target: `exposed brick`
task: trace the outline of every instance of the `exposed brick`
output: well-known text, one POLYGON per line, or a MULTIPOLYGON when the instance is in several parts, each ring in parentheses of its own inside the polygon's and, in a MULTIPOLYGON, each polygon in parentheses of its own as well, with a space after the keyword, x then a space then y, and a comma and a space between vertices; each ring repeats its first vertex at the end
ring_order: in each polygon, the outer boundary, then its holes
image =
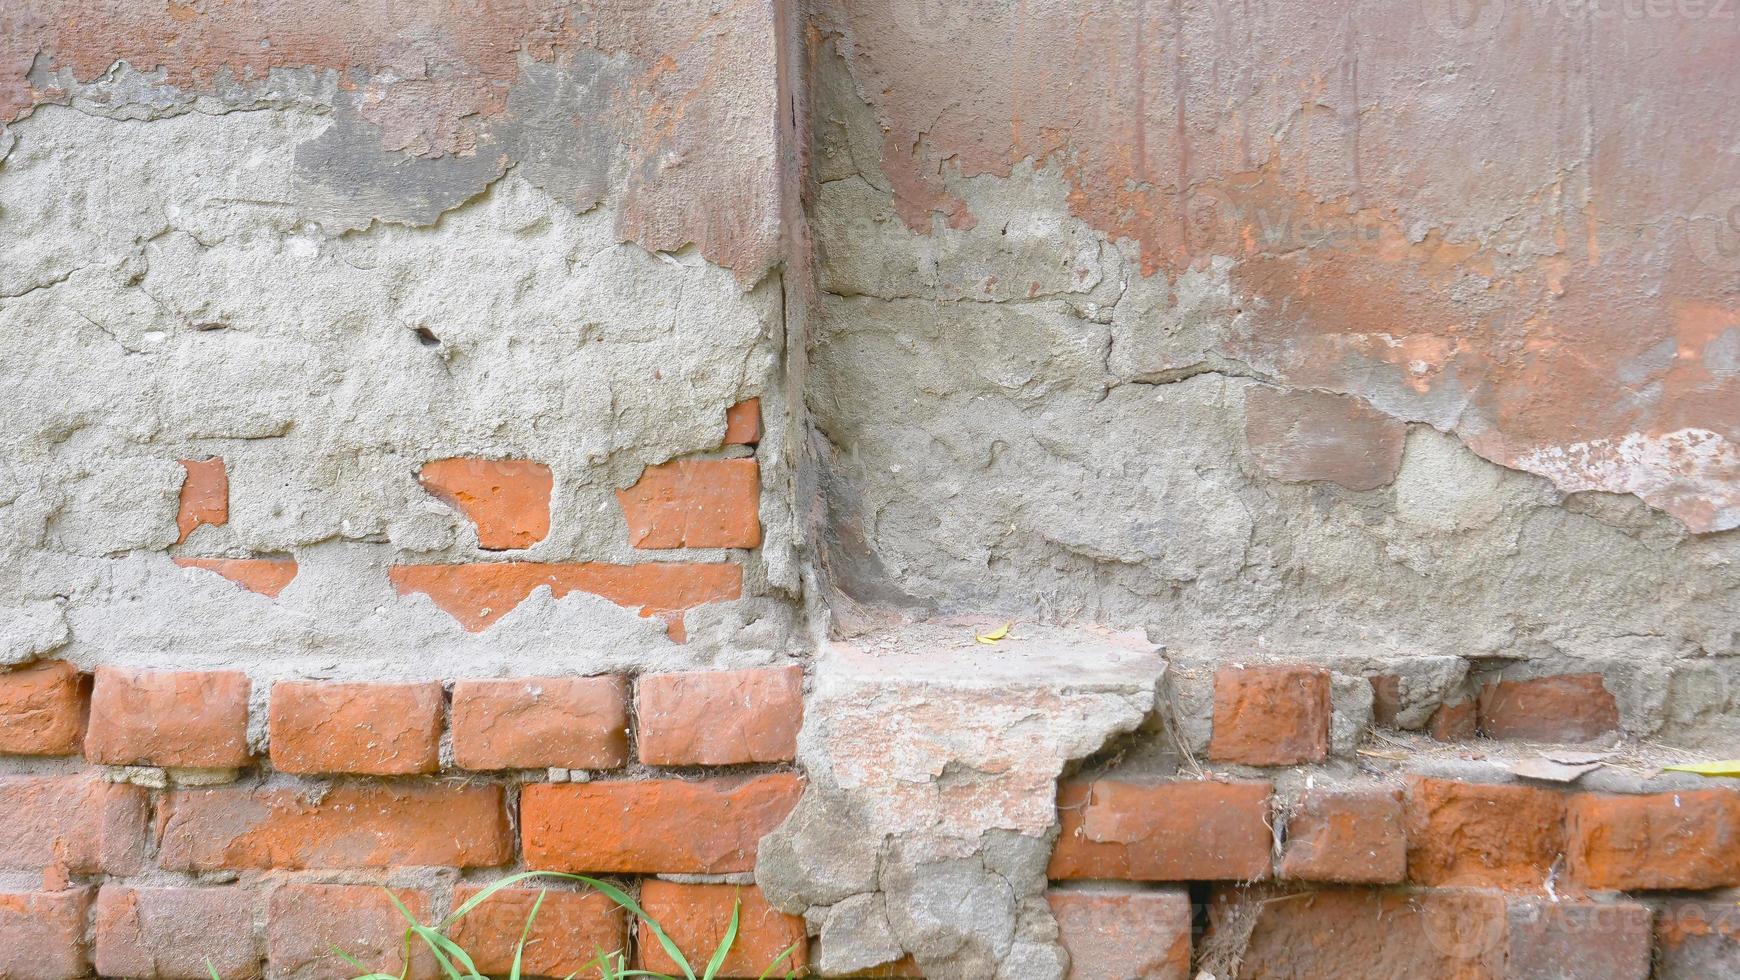
POLYGON ((1572 881, 1596 889, 1700 889, 1740 885, 1740 793, 1727 790, 1702 790, 1634 796, 1577 795, 1571 799, 1568 812, 1569 841, 1568 856, 1572 881))
MULTIPOLYGON (((808 965, 806 932, 802 918, 782 914, 770 906, 757 888, 731 885, 683 884, 653 879, 642 884, 641 906, 658 923, 698 974, 708 961, 727 931, 734 909, 738 909, 739 927, 736 941, 724 960, 719 976, 736 978, 785 975, 791 970, 801 975, 808 965), (789 948, 792 952, 772 970, 767 970, 789 948)), ((637 961, 640 968, 666 974, 677 972, 677 966, 643 924, 638 922, 637 961)))
POLYGON ((75 666, 63 661, 44 661, 0 673, 0 753, 24 755, 70 755, 80 751, 84 721, 87 684, 75 666))
POLYGON ((1434 710, 1428 724, 1428 731, 1433 739, 1442 742, 1466 741, 1475 737, 1477 733, 1477 711, 1475 701, 1471 699, 1452 703, 1444 703, 1434 710))
POLYGON ((726 430, 724 438, 724 445, 752 445, 760 442, 762 422, 761 413, 761 404, 759 398, 750 398, 730 406, 726 412, 726 430))
POLYGON ((1397 716, 1401 706, 1401 677, 1393 674, 1372 675, 1368 679, 1373 695, 1373 723, 1379 727, 1390 728, 1397 728, 1397 716))
POLYGON ((1334 888, 1292 894, 1228 888, 1211 903, 1211 930, 1203 944, 1212 949, 1225 931, 1235 940, 1248 929, 1237 978, 1308 978, 1314 980, 1398 980, 1404 978, 1454 978, 1458 980, 1504 980, 1507 928, 1505 899, 1497 894, 1456 889, 1436 892, 1334 888))
POLYGON ((681 612, 699 605, 741 597, 742 567, 733 563, 647 563, 628 565, 601 563, 538 563, 508 562, 455 565, 407 565, 390 568, 389 577, 400 594, 424 593, 468 631, 476 632, 487 628, 525 600, 538 586, 548 586, 555 599, 576 591, 591 593, 623 606, 638 609, 641 616, 660 616, 668 622, 673 640, 683 639, 681 612))
POLYGON ((1069 980, 1105 980, 1109 978, 1152 978, 1156 980, 1189 980, 1191 961, 1192 909, 1188 893, 1177 889, 1137 891, 1100 888, 1089 890, 1053 890, 1046 896, 1059 925, 1061 941, 1070 957, 1069 980))
POLYGON ((256 558, 234 559, 210 558, 175 558, 174 563, 181 567, 198 569, 214 573, 245 589, 274 599, 293 581, 298 571, 296 560, 284 558, 256 558))
POLYGON ((220 456, 204 460, 179 460, 186 473, 180 492, 177 522, 179 533, 178 543, 185 542, 194 529, 203 525, 222 525, 227 523, 229 487, 225 462, 220 456))
POLYGON ((1508 911, 1506 980, 1649 980, 1652 946, 1650 909, 1638 904, 1536 899, 1511 900, 1508 911))
POLYGON ((1708 980, 1712 978, 1740 976, 1740 901, 1677 900, 1666 904, 1657 911, 1655 923, 1657 966, 1656 980, 1708 980))
POLYGON ((164 978, 168 980, 207 980, 207 962, 224 978, 258 977, 261 957, 255 938, 256 895, 250 888, 238 886, 134 888, 106 883, 96 897, 94 968, 103 976, 164 978))
MULTIPOLYGON (((600 893, 547 889, 525 948, 522 969, 526 976, 566 977, 577 972, 590 977, 597 974, 587 969, 599 952, 612 953, 627 949, 627 912, 600 893)), ((540 891, 532 888, 509 888, 496 892, 458 921, 449 932, 453 939, 470 954, 479 972, 493 975, 510 973, 514 952, 540 891)), ((482 890, 482 886, 462 885, 454 893, 455 908, 482 890)))
POLYGON ((1177 781, 1146 783, 1099 780, 1061 784, 1057 795, 1062 828, 1047 872, 1052 879, 1215 880, 1255 880, 1269 877, 1272 839, 1269 823, 1272 786, 1266 781, 1238 782, 1177 781))
POLYGON ((759 776, 715 778, 697 782, 662 780, 527 785, 521 795, 521 822, 525 863, 532 868, 575 872, 726 873, 753 870, 758 841, 784 819, 802 793, 802 781, 793 774, 772 774, 759 776))
POLYGON ((759 500, 759 463, 752 459, 680 460, 645 468, 636 484, 617 493, 628 527, 630 545, 639 549, 706 548, 754 548, 760 545, 759 500))
POLYGON ((550 500, 553 481, 550 469, 542 463, 520 459, 447 458, 423 464, 417 479, 428 491, 466 516, 475 525, 480 549, 496 551, 526 548, 544 539, 550 531, 550 500))
POLYGON ((271 690, 269 717, 270 757, 277 770, 294 773, 348 773, 374 775, 426 774, 438 771, 444 695, 440 683, 348 683, 280 681, 271 690))
POLYGON ((190 768, 236 768, 248 765, 252 758, 247 745, 250 681, 240 672, 188 672, 142 671, 104 666, 96 671, 84 751, 91 762, 114 765, 145 765, 190 768))
POLYGON ((1481 733, 1491 738, 1555 742, 1582 742, 1616 730, 1620 722, 1617 703, 1598 673, 1558 675, 1521 680, 1501 680, 1486 684, 1479 695, 1477 727, 1481 733))
POLYGON ((1247 444, 1259 468, 1271 478, 1291 482, 1330 481, 1352 490, 1371 490, 1391 483, 1398 471, 1408 427, 1358 398, 1333 393, 1251 386, 1245 396, 1247 444))
POLYGON ((156 829, 160 864, 168 870, 347 868, 407 865, 485 867, 503 864, 512 857, 512 841, 500 785, 421 782, 406 784, 344 784, 321 788, 307 796, 294 789, 234 787, 177 790, 166 793, 160 805, 156 829))
POLYGON ((542 677, 498 680, 465 680, 454 684, 452 716, 454 758, 459 767, 477 770, 556 767, 606 770, 627 762, 628 683, 620 677, 542 677))
POLYGON ((1564 848, 1565 799, 1557 792, 1518 785, 1475 784, 1417 777, 1410 780, 1405 799, 1406 821, 1409 839, 1408 877, 1419 884, 1506 887, 1538 887, 1544 882, 1551 867, 1564 848))
POLYGON ((1212 760, 1260 766, 1288 765, 1325 760, 1329 752, 1330 680, 1327 669, 1305 666, 1263 666, 1259 667, 1223 667, 1215 671, 1213 725, 1208 753, 1212 760))
POLYGON ((1403 811, 1400 791, 1382 787, 1338 790, 1307 790, 1301 795, 1296 809, 1287 822, 1285 849, 1278 870, 1281 878, 1316 881, 1376 884, 1400 882, 1407 871, 1407 841, 1402 821, 1403 811))
POLYGON ((60 866, 72 873, 134 874, 143 864, 148 795, 141 788, 83 776, 60 777, 0 777, 0 823, 7 831, 0 835, 0 868, 37 871, 60 866))
POLYGON ((641 678, 637 708, 639 753, 642 762, 655 765, 719 765, 761 762, 785 762, 795 758, 797 736, 803 713, 803 668, 794 665, 783 668, 656 674, 641 678))
POLYGON ((90 897, 89 889, 73 888, 54 891, 0 893, 0 977, 9 980, 64 980, 85 975, 88 965, 85 942, 86 918, 90 897))
MULTIPOLYGON (((332 951, 336 946, 369 970, 400 976, 405 967, 403 937, 407 924, 384 890, 373 885, 294 884, 280 886, 270 897, 267 930, 268 957, 273 980, 348 980, 358 972, 332 951)), ((434 961, 423 944, 414 942, 408 977, 425 980, 438 976, 434 961)), ((429 899, 420 891, 396 889, 392 893, 423 923, 429 920, 429 899)))

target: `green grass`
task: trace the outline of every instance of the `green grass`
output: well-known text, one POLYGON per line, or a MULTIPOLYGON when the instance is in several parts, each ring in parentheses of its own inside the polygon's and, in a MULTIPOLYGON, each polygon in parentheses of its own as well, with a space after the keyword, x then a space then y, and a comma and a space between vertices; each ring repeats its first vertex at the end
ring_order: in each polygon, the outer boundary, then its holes
MULTIPOLYGON (((658 980, 716 980, 737 937, 742 903, 737 903, 724 936, 699 974, 658 923, 625 892, 608 882, 583 876, 554 872, 523 872, 498 880, 475 895, 434 926, 424 924, 389 890, 388 896, 408 924, 403 937, 400 974, 373 972, 337 946, 332 952, 360 971, 355 980, 404 980, 408 976, 413 950, 419 942, 428 949, 447 980, 483 980, 470 955, 446 934, 462 918, 501 889, 532 878, 552 878, 582 883, 596 889, 642 922, 682 973, 676 976, 629 968, 623 952, 598 950, 586 969, 596 970, 604 980, 623 980, 630 977, 658 980)), ((523 956, 537 915, 548 889, 541 890, 528 916, 515 949, 509 980, 521 980, 523 956)), ((794 953, 798 944, 792 944, 760 973, 760 980, 767 980, 794 953)), ((206 963, 213 980, 221 980, 216 970, 206 963)), ((788 980, 797 974, 790 969, 782 976, 788 980)), ((569 980, 583 971, 569 974, 569 980)))

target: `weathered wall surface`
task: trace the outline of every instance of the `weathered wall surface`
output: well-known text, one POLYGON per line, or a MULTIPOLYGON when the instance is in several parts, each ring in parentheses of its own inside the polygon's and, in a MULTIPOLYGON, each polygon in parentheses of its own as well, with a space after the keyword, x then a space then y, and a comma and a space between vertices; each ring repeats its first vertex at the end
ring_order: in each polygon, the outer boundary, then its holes
MULTIPOLYGON (((785 337, 779 272, 778 32, 771 3, 677 9, 667 4, 195 4, 7 4, 0 42, 0 354, 4 361, 4 660, 54 653, 85 663, 244 667, 280 674, 492 673, 557 662, 598 666, 704 660, 744 621, 765 624, 732 651, 784 649, 792 616, 773 596, 795 593, 778 366, 785 337), (531 600, 480 634, 389 582, 389 566, 498 561, 626 563, 672 557, 685 564, 741 563, 743 602, 694 616, 695 650, 672 649, 661 622, 636 617, 644 595, 531 600), (724 442, 727 408, 757 396, 771 421, 759 452, 765 547, 648 552, 634 547, 614 493, 672 457, 748 455, 724 442), (504 554, 482 553, 470 521, 417 483, 424 464, 446 458, 527 459, 551 470, 550 529, 504 554), (227 517, 177 540, 184 461, 218 457, 228 482, 227 517), (294 578, 274 597, 245 592, 207 571, 177 568, 170 558, 293 559, 294 578)), ((494 604, 493 618, 527 598, 528 584, 494 604)))
POLYGON ((1740 227, 1733 222, 1740 158, 1725 136, 1736 82, 1720 69, 1740 45, 1740 21, 1715 7, 1658 16, 1559 4, 1488 4, 1463 21, 1439 4, 876 3, 830 0, 812 17, 814 135, 810 215, 821 296, 812 319, 812 409, 831 528, 820 557, 850 622, 941 611, 1006 612, 1141 627, 1182 653, 1406 658, 1437 653, 1554 672, 1576 662, 1640 681, 1627 726, 1684 734, 1735 709, 1733 659, 1740 649, 1736 428, 1740 425, 1740 227))

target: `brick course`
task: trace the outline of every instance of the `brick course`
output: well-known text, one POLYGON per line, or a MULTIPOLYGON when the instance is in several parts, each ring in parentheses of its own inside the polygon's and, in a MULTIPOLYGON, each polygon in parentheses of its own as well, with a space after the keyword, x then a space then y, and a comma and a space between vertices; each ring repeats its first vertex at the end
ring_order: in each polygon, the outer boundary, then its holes
POLYGON ((90 889, 70 888, 53 891, 19 892, 0 892, 0 976, 12 980, 63 980, 84 975, 87 969, 88 955, 85 940, 87 911, 90 899, 90 889))
MULTIPOLYGON (((600 952, 611 953, 628 948, 628 921, 626 912, 600 893, 570 891, 547 888, 525 947, 522 968, 526 976, 566 977, 577 971, 588 977, 596 974, 586 969, 600 952)), ((540 891, 536 888, 520 887, 499 890, 462 917, 449 932, 452 938, 470 954, 479 972, 492 975, 506 975, 512 967, 514 952, 540 891)), ((484 886, 466 884, 454 890, 454 909, 481 891, 484 886)))
POLYGON ((207 962, 224 978, 256 976, 262 956, 255 935, 258 895, 244 886, 172 887, 134 888, 110 883, 102 887, 96 900, 94 960, 95 970, 103 976, 152 977, 168 980, 208 980, 207 962))
POLYGON ((467 680, 454 683, 452 717, 454 760, 462 768, 480 770, 553 767, 609 770, 627 762, 628 684, 620 677, 577 678, 537 677, 503 680, 467 680))
POLYGON ((1374 787, 1342 790, 1309 790, 1302 794, 1286 825, 1286 844, 1277 873, 1287 879, 1349 883, 1385 884, 1403 881, 1407 868, 1407 846, 1400 790, 1374 787))
POLYGON ((291 773, 346 773, 376 775, 428 774, 439 769, 439 747, 444 703, 441 685, 435 682, 401 684, 280 681, 272 687, 269 714, 270 755, 274 768, 291 773))
POLYGON ((421 466, 417 478, 426 490, 466 516, 475 525, 479 547, 488 551, 524 549, 544 539, 551 529, 550 502, 553 479, 549 466, 530 460, 459 457, 432 461, 421 466))
POLYGON ((1292 765, 1326 760, 1329 746, 1330 700, 1329 672, 1321 668, 1304 666, 1267 666, 1259 667, 1222 667, 1215 672, 1212 732, 1208 750, 1211 760, 1258 766, 1292 765))
POLYGON ((81 748, 88 685, 74 665, 63 661, 43 661, 0 673, 0 754, 53 756, 76 754, 81 748))
POLYGON ((1517 680, 1494 681, 1483 687, 1478 699, 1478 730, 1490 738, 1558 742, 1582 742, 1616 730, 1621 723, 1617 703, 1598 673, 1581 673, 1517 680))
POLYGON ((1405 809, 1409 841, 1408 878, 1420 884, 1495 887, 1540 887, 1564 847, 1565 800, 1558 792, 1519 785, 1487 785, 1414 777, 1406 790, 1405 809))
POLYGON ((0 869, 35 871, 58 867, 75 874, 105 873, 124 875, 136 873, 143 866, 148 795, 140 788, 84 776, 53 776, 49 777, 0 777, 0 819, 4 820, 7 832, 0 835, 0 869))
POLYGON ((1568 809, 1570 875, 1575 882, 1588 888, 1633 890, 1652 889, 1699 889, 1740 886, 1740 791, 1704 790, 1633 796, 1576 795, 1568 809))
MULTIPOLYGON (((350 980, 358 972, 331 952, 336 946, 370 970, 399 976, 405 968, 402 937, 407 924, 386 893, 378 886, 290 883, 277 888, 270 897, 266 935, 271 977, 299 980, 350 980)), ((431 980, 439 974, 433 959, 421 943, 414 943, 406 980, 431 980)), ((429 921, 429 896, 417 890, 393 889, 393 895, 421 921, 429 921)))
MULTIPOLYGON (((642 886, 641 905, 660 925, 698 975, 727 931, 734 908, 738 908, 739 926, 737 941, 723 961, 720 977, 759 977, 787 949, 796 946, 770 975, 783 977, 790 970, 802 975, 808 962, 806 933, 802 918, 782 914, 770 907, 757 888, 714 884, 683 884, 651 879, 642 886)), ((677 973, 677 966, 641 921, 638 925, 637 962, 639 968, 667 974, 677 973)))
POLYGON ((1193 916, 1189 894, 1178 889, 1132 891, 1099 886, 1090 890, 1052 890, 1046 897, 1060 928, 1060 938, 1071 959, 1067 980, 1098 980, 1141 977, 1156 980, 1190 980, 1193 916))
POLYGON ((1099 780, 1063 783, 1058 792, 1061 828, 1048 873, 1052 879, 1098 878, 1166 881, 1189 880, 1254 880, 1269 877, 1272 847, 1271 810, 1272 785, 1266 782, 1231 782, 1181 781, 1146 783, 1099 780))
POLYGON ((628 528, 630 545, 640 549, 712 548, 756 548, 761 543, 759 464, 755 459, 726 459, 718 460, 680 460, 646 468, 636 484, 617 493, 628 528))
POLYGON ((774 774, 749 777, 721 777, 692 782, 677 780, 612 781, 577 784, 531 784, 522 790, 520 820, 525 861, 530 868, 595 873, 727 873, 753 870, 758 841, 786 817, 802 792, 802 782, 796 775, 774 774))

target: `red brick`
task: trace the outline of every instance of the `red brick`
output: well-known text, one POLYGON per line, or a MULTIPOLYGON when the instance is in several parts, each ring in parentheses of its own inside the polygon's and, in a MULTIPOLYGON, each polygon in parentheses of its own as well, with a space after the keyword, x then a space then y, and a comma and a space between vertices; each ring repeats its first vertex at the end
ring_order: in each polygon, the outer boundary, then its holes
POLYGON ((1656 914, 1655 932, 1657 955, 1656 980, 1710 980, 1716 978, 1740 976, 1740 901, 1676 900, 1661 907, 1656 914))
POLYGON ((86 918, 90 897, 88 888, 0 894, 0 976, 9 980, 62 980, 85 975, 88 965, 85 943, 86 918))
POLYGON ((795 759, 797 738, 803 714, 803 668, 794 665, 781 668, 648 675, 640 680, 637 710, 640 761, 654 765, 720 765, 762 762, 783 762, 795 759))
POLYGON ((1177 889, 1134 891, 1101 887, 1091 890, 1053 890, 1046 895, 1060 929, 1060 939, 1070 958, 1069 980, 1105 980, 1109 978, 1152 978, 1156 980, 1189 980, 1191 961, 1192 909, 1188 893, 1177 889))
POLYGON ((106 873, 126 875, 136 873, 143 863, 148 794, 141 788, 83 776, 0 778, 0 824, 7 828, 0 836, 0 868, 36 871, 59 866, 74 874, 106 873))
POLYGON ((1252 386, 1245 395, 1246 437, 1252 457, 1263 472, 1274 479, 1291 482, 1330 481, 1352 490, 1370 490, 1390 484, 1398 473, 1407 432, 1407 425, 1358 398, 1329 392, 1252 386))
POLYGON ((0 753, 23 755, 68 755, 80 752, 88 686, 76 667, 64 661, 44 661, 0 673, 0 753))
POLYGON ((603 563, 535 563, 511 562, 457 565, 409 565, 392 567, 388 576, 400 594, 424 593, 468 631, 483 631, 520 604, 539 586, 548 586, 555 599, 576 591, 597 595, 619 605, 638 609, 641 616, 660 616, 669 623, 672 639, 682 641, 682 611, 707 603, 737 599, 741 596, 742 567, 733 563, 649 563, 622 565, 603 563))
POLYGON ((175 558, 174 563, 181 567, 198 569, 214 573, 249 591, 275 598, 293 581, 298 571, 298 563, 292 559, 273 558, 218 559, 214 558, 175 558))
MULTIPOLYGON (((627 949, 627 912, 600 893, 548 889, 539 908, 523 955, 522 970, 526 976, 566 977, 575 973, 594 978, 598 972, 589 968, 599 951, 609 954, 627 949)), ((478 972, 494 975, 510 973, 514 954, 540 890, 533 888, 508 888, 495 893, 459 920, 450 930, 451 937, 472 957, 478 972)), ((455 908, 482 890, 482 885, 461 885, 454 893, 455 908)))
MULTIPOLYGON (((738 910, 739 926, 737 938, 723 962, 719 976, 736 978, 786 975, 790 970, 802 975, 807 965, 807 939, 803 919, 773 910, 757 888, 731 885, 681 884, 651 878, 642 884, 641 906, 659 924, 698 975, 726 934, 734 909, 738 910), (772 970, 767 970, 789 948, 792 952, 772 970)), ((642 921, 637 923, 637 963, 639 968, 661 973, 677 972, 677 967, 642 921)))
POLYGON ((1577 742, 1586 741, 1617 729, 1620 721, 1616 700, 1606 689, 1600 673, 1584 673, 1491 682, 1483 688, 1478 699, 1478 730, 1490 738, 1554 742, 1577 742))
POLYGON ((726 777, 693 782, 662 780, 527 785, 521 795, 521 822, 525 863, 532 868, 577 872, 670 873, 727 873, 753 870, 758 842, 784 819, 802 794, 802 780, 788 773, 748 777, 726 777))
POLYGON ((179 460, 186 473, 180 492, 177 522, 179 533, 178 543, 185 542, 193 530, 202 525, 223 525, 227 523, 229 487, 225 462, 220 456, 204 460, 179 460))
POLYGON ((500 785, 420 782, 333 785, 307 797, 295 789, 234 787, 169 791, 160 804, 156 828, 160 865, 169 870, 352 868, 408 865, 488 868, 508 862, 512 856, 512 840, 500 785))
POLYGON ((255 938, 256 896, 251 889, 239 886, 136 888, 106 883, 98 893, 95 920, 95 970, 103 976, 164 978, 168 980, 207 980, 207 962, 224 978, 258 976, 261 957, 255 938))
POLYGON ((1458 702, 1441 704, 1433 713, 1428 724, 1428 731, 1433 739, 1442 742, 1466 741, 1477 736, 1477 711, 1475 700, 1465 700, 1458 702))
POLYGON ((1263 889, 1223 891, 1211 905, 1211 930, 1203 943, 1212 950, 1226 931, 1236 938, 1246 932, 1238 978, 1296 978, 1314 980, 1438 980, 1504 980, 1507 932, 1506 905, 1501 895, 1471 891, 1414 892, 1355 888, 1329 889, 1290 894, 1263 889))
POLYGON ((752 445, 759 442, 761 435, 761 407, 759 398, 750 398, 729 407, 726 412, 726 430, 724 440, 725 445, 752 445))
POLYGON ((1264 781, 1240 782, 1177 781, 1150 783, 1099 780, 1062 783, 1057 794, 1062 826, 1048 873, 1052 879, 1213 880, 1255 880, 1269 877, 1273 838, 1269 825, 1272 785, 1264 781))
POLYGON ((452 711, 453 748, 456 764, 465 769, 488 770, 558 767, 562 768, 603 769, 619 767, 627 762, 627 681, 617 677, 543 677, 500 680, 463 680, 454 684, 452 711))
POLYGON ((480 549, 494 551, 526 548, 546 538, 550 529, 550 500, 553 483, 550 469, 540 462, 518 459, 493 460, 474 458, 448 458, 425 463, 417 477, 426 490, 465 515, 475 525, 480 549))
POLYGON ((1405 799, 1406 821, 1409 839, 1408 877, 1419 884, 1500 887, 1540 887, 1564 846, 1565 799, 1557 792, 1518 785, 1474 784, 1417 777, 1410 780, 1405 799))
POLYGON ((1400 790, 1379 787, 1339 790, 1306 790, 1286 825, 1286 846, 1277 872, 1285 879, 1351 883, 1380 884, 1400 882, 1406 876, 1407 846, 1400 790))
POLYGON ((240 672, 182 672, 142 671, 104 666, 96 671, 84 755, 94 763, 116 765, 144 765, 189 768, 238 768, 248 765, 252 757, 247 745, 250 681, 240 672))
POLYGON ((442 724, 443 694, 440 683, 348 683, 281 681, 272 686, 269 713, 270 757, 275 768, 290 773, 348 773, 374 775, 428 774, 439 770, 439 742, 442 724))
POLYGON ((759 464, 755 459, 681 460, 644 468, 638 482, 617 494, 628 526, 630 544, 637 549, 710 548, 754 548, 760 545, 759 500, 759 464))
POLYGON ((1539 899, 1511 900, 1508 912, 1506 980, 1649 980, 1652 948, 1650 909, 1630 902, 1604 903, 1539 899))
POLYGON ((1577 795, 1572 798, 1568 812, 1569 840, 1568 860, 1572 881, 1593 889, 1699 889, 1740 886, 1740 793, 1726 790, 1702 790, 1634 796, 1577 795))
POLYGON ((1215 672, 1213 726, 1208 755, 1215 761, 1261 766, 1284 765, 1323 761, 1328 756, 1330 712, 1330 680, 1328 670, 1306 666, 1222 667, 1215 672))
MULTIPOLYGON (((403 935, 408 925, 384 889, 372 885, 297 884, 280 886, 270 897, 267 930, 268 957, 273 977, 300 980, 348 980, 358 972, 332 951, 338 947, 369 970, 400 976, 405 967, 403 935)), ((433 959, 422 944, 414 941, 408 977, 426 980, 438 976, 433 959)), ((419 891, 396 889, 391 893, 422 922, 429 922, 429 898, 419 891)))

